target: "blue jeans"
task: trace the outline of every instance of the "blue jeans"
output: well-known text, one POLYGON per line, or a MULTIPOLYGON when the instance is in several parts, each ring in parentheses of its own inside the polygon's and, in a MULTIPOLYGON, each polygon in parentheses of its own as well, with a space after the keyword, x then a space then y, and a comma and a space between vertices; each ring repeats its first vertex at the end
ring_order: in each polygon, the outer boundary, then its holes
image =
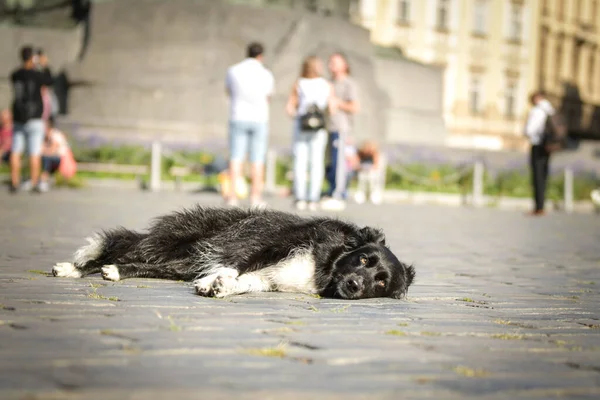
MULTIPOLYGON (((331 152, 330 155, 331 163, 328 170, 327 179, 329 186, 327 195, 332 197, 345 199, 347 196, 347 189, 349 181, 348 174, 346 170, 346 159, 344 151, 339 152, 340 146, 340 142, 345 142, 346 138, 346 134, 342 137, 339 132, 334 131, 329 133, 329 140, 331 152)), ((343 145, 341 148, 344 149, 343 145)))
POLYGON ((327 140, 327 133, 324 129, 315 133, 309 132, 296 132, 293 145, 294 161, 294 194, 297 201, 305 201, 316 202, 320 200, 321 190, 324 178, 324 163, 327 140), (308 174, 306 170, 311 170, 308 174), (310 182, 306 181, 310 178, 310 182))
POLYGON ((230 161, 243 162, 249 150, 250 156, 249 158, 251 163, 259 163, 264 164, 266 156, 268 141, 268 124, 266 123, 243 121, 229 121, 230 161))

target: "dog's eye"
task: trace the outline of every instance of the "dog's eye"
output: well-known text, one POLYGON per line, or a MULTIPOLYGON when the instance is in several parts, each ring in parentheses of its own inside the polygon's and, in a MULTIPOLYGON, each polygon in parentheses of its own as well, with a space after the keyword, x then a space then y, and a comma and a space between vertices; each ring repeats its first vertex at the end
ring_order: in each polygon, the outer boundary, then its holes
POLYGON ((384 280, 380 280, 376 282, 377 285, 381 287, 385 287, 386 283, 384 280))
POLYGON ((368 259, 366 255, 362 254, 361 254, 359 259, 362 266, 363 265, 367 265, 368 261, 368 259))

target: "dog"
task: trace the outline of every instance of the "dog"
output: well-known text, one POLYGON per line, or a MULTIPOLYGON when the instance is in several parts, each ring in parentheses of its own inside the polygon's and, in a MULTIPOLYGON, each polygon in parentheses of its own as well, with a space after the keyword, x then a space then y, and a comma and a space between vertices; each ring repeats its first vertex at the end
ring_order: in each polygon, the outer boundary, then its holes
POLYGON ((216 208, 197 206, 156 218, 145 233, 135 232, 121 227, 98 233, 87 239, 89 244, 78 249, 74 255, 73 263, 57 263, 51 271, 55 277, 81 277, 100 272, 105 280, 116 281, 134 277, 192 281, 199 296, 222 297, 251 292, 279 291, 313 293, 327 298, 354 299, 385 297, 399 299, 404 297, 415 276, 415 268, 399 261, 386 245, 383 231, 369 227, 360 228, 353 224, 326 217, 303 218, 295 214, 271 210, 231 208, 216 208))

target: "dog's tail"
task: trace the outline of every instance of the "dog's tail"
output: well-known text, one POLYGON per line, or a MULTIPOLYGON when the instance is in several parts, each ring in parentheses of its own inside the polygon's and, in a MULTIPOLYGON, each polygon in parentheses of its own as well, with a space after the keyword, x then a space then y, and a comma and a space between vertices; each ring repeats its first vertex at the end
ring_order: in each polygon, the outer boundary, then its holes
POLYGON ((74 266, 79 269, 90 269, 126 261, 136 261, 128 259, 138 253, 138 249, 141 241, 148 235, 122 228, 118 228, 112 230, 100 232, 91 237, 87 238, 88 244, 78 249, 74 255, 74 266))

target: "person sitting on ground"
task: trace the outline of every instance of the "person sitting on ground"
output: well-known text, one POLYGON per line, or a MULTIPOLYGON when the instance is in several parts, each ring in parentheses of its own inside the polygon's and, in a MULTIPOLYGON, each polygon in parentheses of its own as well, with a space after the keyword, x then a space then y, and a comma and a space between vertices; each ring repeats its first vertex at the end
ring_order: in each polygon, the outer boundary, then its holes
POLYGON ((385 180, 385 168, 382 155, 376 143, 372 141, 365 141, 358 151, 358 156, 360 163, 358 174, 358 188, 355 197, 355 201, 360 204, 364 203, 366 199, 366 193, 369 192, 369 198, 372 203, 377 204, 381 202, 383 188, 385 180))
POLYGON ((40 190, 45 192, 49 190, 49 179, 51 175, 58 171, 63 157, 67 154, 69 147, 65 135, 55 127, 54 120, 51 116, 48 120, 47 125, 46 134, 42 151, 42 170, 40 186, 40 190))
MULTIPOLYGON (((344 147, 346 179, 344 181, 344 188, 341 194, 343 200, 346 200, 348 196, 348 189, 351 182, 356 175, 360 167, 360 159, 358 156, 358 151, 356 147, 353 143, 353 138, 346 138, 346 144, 344 147)), ((331 184, 331 182, 335 182, 335 176, 336 172, 332 163, 326 169, 326 177, 330 185, 329 191, 324 195, 327 197, 331 197, 331 193, 333 193, 334 188, 331 184)))
POLYGON ((0 115, 0 163, 9 163, 11 151, 13 129, 12 114, 9 109, 3 109, 0 115))

